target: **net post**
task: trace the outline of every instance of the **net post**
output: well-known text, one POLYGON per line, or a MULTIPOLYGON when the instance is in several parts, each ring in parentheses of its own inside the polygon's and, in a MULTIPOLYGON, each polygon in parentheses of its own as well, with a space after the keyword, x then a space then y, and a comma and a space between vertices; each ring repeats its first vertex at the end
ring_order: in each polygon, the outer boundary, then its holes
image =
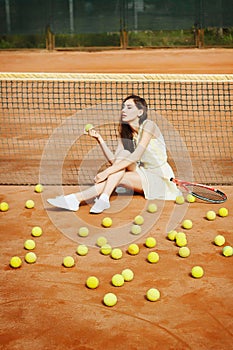
POLYGON ((123 29, 120 34, 120 45, 122 49, 127 49, 128 45, 128 32, 124 29, 123 29))
POLYGON ((49 24, 46 28, 46 49, 49 51, 53 51, 55 48, 55 36, 53 32, 51 30, 49 24))

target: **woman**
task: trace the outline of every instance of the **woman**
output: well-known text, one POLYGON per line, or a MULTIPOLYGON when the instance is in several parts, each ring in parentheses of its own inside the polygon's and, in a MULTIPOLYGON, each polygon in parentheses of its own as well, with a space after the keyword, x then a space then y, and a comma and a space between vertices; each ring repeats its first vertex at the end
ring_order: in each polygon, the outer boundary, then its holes
POLYGON ((174 174, 170 166, 167 162, 167 156, 165 143, 162 135, 156 124, 152 121, 147 119, 147 104, 145 100, 139 96, 134 95, 130 95, 123 101, 119 131, 120 136, 117 149, 114 155, 110 150, 101 136, 95 129, 89 129, 88 134, 96 139, 99 143, 106 157, 111 165, 105 170, 97 174, 94 180, 95 185, 86 190, 73 194, 57 197, 53 199, 48 199, 48 203, 54 206, 73 211, 78 211, 80 203, 96 197, 94 205, 90 208, 90 213, 100 213, 109 208, 110 208, 110 197, 115 188, 118 186, 126 187, 144 195, 145 199, 151 199, 174 200, 180 193, 175 184, 169 181, 174 174))

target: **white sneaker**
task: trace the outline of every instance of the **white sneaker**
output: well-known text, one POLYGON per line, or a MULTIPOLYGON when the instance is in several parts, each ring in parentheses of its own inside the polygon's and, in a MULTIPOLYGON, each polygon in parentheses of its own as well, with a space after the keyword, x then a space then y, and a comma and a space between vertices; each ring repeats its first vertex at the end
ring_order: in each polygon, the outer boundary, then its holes
POLYGON ((105 210, 109 208, 110 208, 110 204, 109 201, 107 201, 100 199, 95 199, 95 203, 90 210, 90 213, 97 214, 101 213, 105 210))
POLYGON ((56 207, 72 211, 78 211, 80 202, 79 202, 74 194, 70 194, 72 195, 62 196, 64 195, 55 198, 47 199, 47 202, 52 205, 56 207))

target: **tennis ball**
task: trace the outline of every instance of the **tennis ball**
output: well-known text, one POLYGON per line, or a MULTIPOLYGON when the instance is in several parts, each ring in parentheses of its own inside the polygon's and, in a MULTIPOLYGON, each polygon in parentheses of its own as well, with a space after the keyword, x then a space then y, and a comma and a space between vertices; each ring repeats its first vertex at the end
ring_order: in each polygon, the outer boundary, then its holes
POLYGON ((1 202, 0 205, 0 211, 4 212, 9 210, 9 206, 7 202, 1 202))
POLYGON ((22 261, 20 257, 17 256, 13 256, 10 260, 10 266, 14 268, 18 268, 22 265, 22 261))
POLYGON ((39 193, 43 192, 43 186, 41 184, 37 184, 34 189, 35 192, 39 193))
POLYGON ((100 251, 103 255, 109 255, 111 253, 112 249, 110 245, 108 244, 104 244, 106 245, 101 246, 100 251))
POLYGON ((96 289, 99 285, 99 279, 95 276, 91 276, 87 278, 86 282, 86 286, 91 289, 96 289))
POLYGON ((99 237, 98 238, 96 243, 98 247, 102 247, 103 245, 107 244, 107 239, 105 237, 101 236, 99 237))
POLYGON ((196 199, 192 194, 188 194, 186 197, 187 202, 192 203, 196 201, 196 199))
POLYGON ((200 278, 204 275, 204 271, 202 267, 200 266, 194 266, 191 271, 191 273, 192 277, 196 278, 200 278))
POLYGON ((183 204, 185 201, 183 196, 182 195, 178 195, 180 196, 177 196, 175 200, 176 204, 183 204))
POLYGON ((134 224, 133 224, 131 228, 131 233, 135 235, 136 235, 140 234, 142 230, 140 225, 134 224))
POLYGON ((146 239, 145 246, 149 248, 152 248, 156 246, 156 242, 157 243, 155 238, 153 237, 147 237, 146 239))
POLYGON ((187 245, 187 239, 184 237, 179 237, 181 238, 176 238, 176 245, 179 247, 183 247, 187 245))
POLYGON ((82 244, 78 246, 76 251, 78 255, 83 256, 87 255, 88 251, 88 247, 86 245, 82 244))
POLYGON ((91 129, 95 127, 91 124, 89 122, 87 125, 86 123, 84 130, 87 132, 91 129))
POLYGON ((124 269, 121 274, 122 274, 122 275, 124 279, 124 281, 132 281, 134 277, 134 272, 130 269, 124 269))
POLYGON ((32 250, 34 249, 36 245, 34 240, 29 239, 25 241, 24 244, 24 248, 28 250, 32 250))
POLYGON ((192 221, 188 219, 184 220, 182 223, 182 227, 185 229, 191 229, 193 225, 192 221))
POLYGON ((222 217, 224 217, 228 216, 228 209, 223 207, 224 208, 220 208, 218 211, 218 215, 222 217))
POLYGON ((33 200, 27 200, 25 204, 25 206, 27 209, 31 209, 34 208, 35 204, 33 200))
POLYGON ((121 249, 119 248, 114 248, 111 252, 111 257, 116 260, 118 260, 122 258, 123 254, 121 249))
POLYGON ((150 203, 148 206, 147 210, 149 213, 153 213, 157 212, 158 209, 156 204, 154 203, 150 203))
POLYGON ((136 255, 138 254, 140 250, 138 245, 134 243, 133 243, 131 244, 130 244, 127 250, 130 255, 136 255))
POLYGON ((42 227, 36 226, 34 227, 33 227, 31 232, 32 236, 37 237, 41 236, 43 232, 41 228, 42 227))
POLYGON ((175 239, 177 240, 180 239, 186 239, 186 234, 183 232, 177 232, 175 239))
POLYGON ((102 226, 107 228, 112 226, 112 219, 108 217, 105 217, 102 221, 102 226))
POLYGON ((159 260, 159 254, 156 252, 150 252, 147 257, 148 262, 153 263, 157 263, 159 260))
POLYGON ((229 246, 225 246, 222 251, 222 253, 225 257, 229 257, 233 255, 233 247, 229 246))
POLYGON ((89 229, 86 227, 80 227, 78 233, 79 236, 82 237, 87 237, 89 233, 89 229))
POLYGON ((117 301, 117 296, 113 293, 108 293, 104 295, 103 302, 106 306, 112 307, 112 306, 116 305, 117 301))
POLYGON ((154 288, 151 288, 147 291, 146 296, 149 301, 154 301, 152 302, 159 300, 160 298, 160 293, 158 289, 154 288))
POLYGON ((25 256, 25 260, 26 262, 32 264, 30 263, 35 263, 37 259, 37 257, 35 253, 33 252, 28 252, 25 256))
POLYGON ((112 278, 112 285, 117 287, 125 285, 124 284, 124 277, 120 274, 115 274, 112 278))
POLYGON ((215 245, 220 246, 221 246, 225 243, 225 239, 223 235, 217 235, 214 239, 214 241, 215 245))
POLYGON ((180 248, 178 253, 180 257, 186 258, 187 257, 190 255, 190 249, 187 247, 184 246, 180 248))
POLYGON ((67 256, 65 257, 64 257, 63 261, 63 265, 68 268, 73 267, 75 264, 74 258, 71 256, 67 256))
POLYGON ((167 234, 167 238, 172 241, 174 241, 176 237, 177 231, 175 230, 170 230, 167 234))
POLYGON ((210 221, 211 221, 215 220, 216 216, 216 213, 213 211, 208 211, 206 214, 206 218, 210 221))
POLYGON ((134 223, 137 225, 142 225, 144 223, 144 219, 141 215, 137 215, 134 219, 134 223))

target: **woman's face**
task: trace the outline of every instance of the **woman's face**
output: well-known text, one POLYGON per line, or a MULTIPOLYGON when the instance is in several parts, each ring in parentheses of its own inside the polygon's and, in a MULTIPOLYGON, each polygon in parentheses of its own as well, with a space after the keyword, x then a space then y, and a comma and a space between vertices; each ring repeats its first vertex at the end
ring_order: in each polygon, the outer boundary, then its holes
POLYGON ((134 121, 138 119, 143 113, 143 110, 137 108, 137 107, 135 104, 133 99, 127 99, 123 104, 121 113, 121 117, 122 121, 129 123, 134 121))

